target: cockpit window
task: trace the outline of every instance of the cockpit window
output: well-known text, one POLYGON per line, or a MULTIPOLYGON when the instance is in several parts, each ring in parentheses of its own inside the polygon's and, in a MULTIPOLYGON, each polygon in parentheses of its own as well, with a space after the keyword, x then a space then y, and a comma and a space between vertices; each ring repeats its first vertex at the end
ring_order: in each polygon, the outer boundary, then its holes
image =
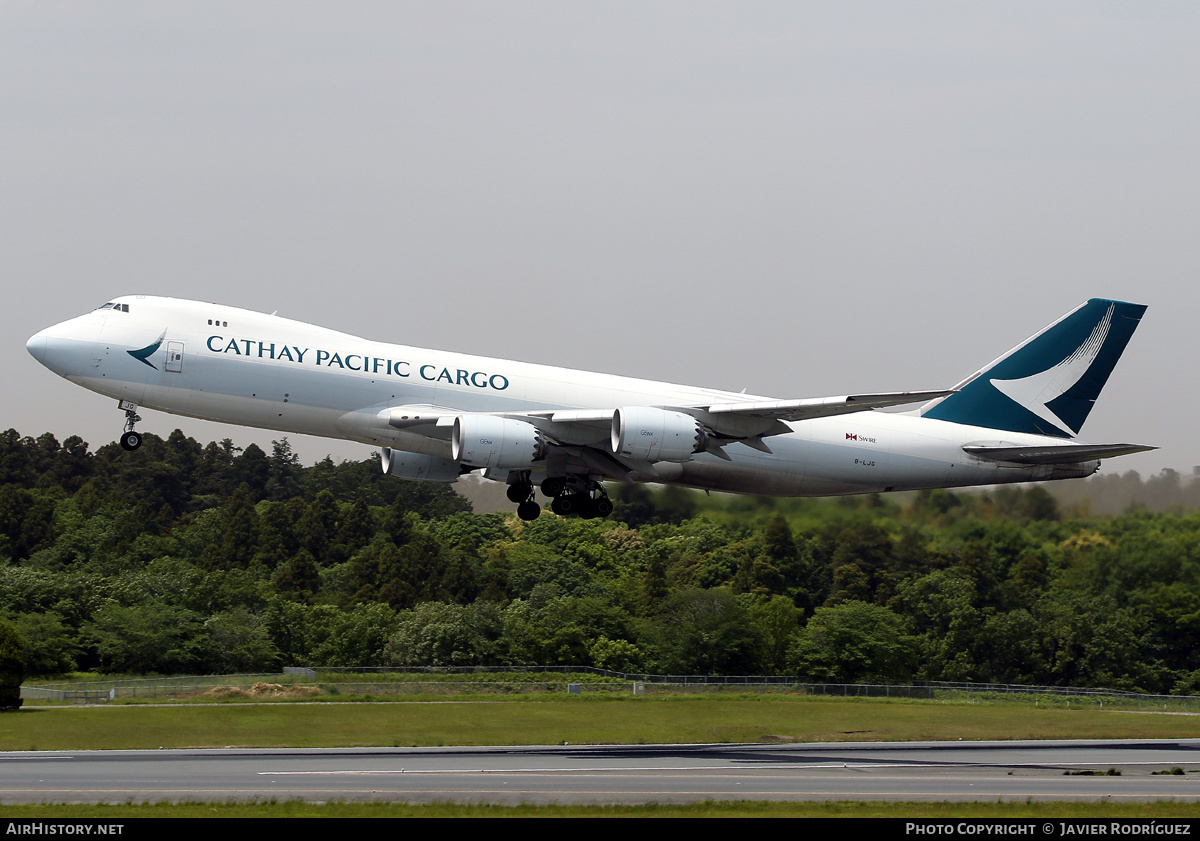
POLYGON ((99 310, 112 309, 116 311, 129 312, 129 304, 119 304, 111 302, 108 302, 97 308, 99 310))

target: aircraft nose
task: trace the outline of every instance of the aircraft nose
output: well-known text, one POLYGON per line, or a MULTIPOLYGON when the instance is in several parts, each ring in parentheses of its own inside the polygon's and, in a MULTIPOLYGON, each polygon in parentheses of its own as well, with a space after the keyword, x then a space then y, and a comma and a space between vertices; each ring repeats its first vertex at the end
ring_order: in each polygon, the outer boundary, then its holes
POLYGON ((45 331, 41 331, 28 339, 26 346, 29 353, 40 363, 45 364, 45 360, 47 339, 45 331))
POLYGON ((69 378, 80 374, 95 356, 94 346, 98 332, 97 326, 84 319, 75 319, 43 329, 27 340, 26 347, 30 354, 40 363, 61 376, 69 378))

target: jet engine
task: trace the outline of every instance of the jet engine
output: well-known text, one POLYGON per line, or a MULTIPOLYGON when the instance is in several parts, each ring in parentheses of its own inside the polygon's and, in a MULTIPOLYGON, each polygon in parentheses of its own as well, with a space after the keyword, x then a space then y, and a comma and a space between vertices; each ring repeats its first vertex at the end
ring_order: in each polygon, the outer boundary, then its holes
POLYGON ((381 464, 384 474, 401 479, 450 483, 457 480, 462 471, 456 462, 437 456, 383 448, 381 455, 381 464))
POLYGON ((453 459, 463 465, 472 468, 489 468, 519 470, 529 469, 533 461, 544 457, 545 443, 539 430, 527 422, 485 414, 464 414, 455 417, 451 442, 453 459))
POLYGON ((682 462, 687 461, 695 454, 704 450, 707 436, 701 424, 694 418, 687 414, 648 407, 622 407, 614 413, 612 425, 611 440, 612 452, 617 455, 640 460, 653 461, 682 462))

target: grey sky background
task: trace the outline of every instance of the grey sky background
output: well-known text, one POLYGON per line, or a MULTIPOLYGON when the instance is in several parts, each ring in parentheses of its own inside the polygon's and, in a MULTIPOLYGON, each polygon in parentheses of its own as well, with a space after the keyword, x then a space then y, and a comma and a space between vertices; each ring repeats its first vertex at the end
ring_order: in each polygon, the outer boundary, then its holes
MULTIPOLYGON (((1130 299, 1151 307, 1083 432, 1089 440, 1159 444, 1161 451, 1105 462, 1106 472, 1199 466, 1196 328, 1200 305, 1200 7, 1192 3, 337 2, 69 3, 0 1, 0 248, 3 429, 83 436, 94 448, 117 437, 123 420, 114 402, 70 385, 39 366, 23 349, 28 335, 122 294, 167 294, 265 310, 381 340, 786 397, 948 387, 1090 296, 1130 299)), ((143 412, 141 431, 269 445, 276 434, 143 412)), ((361 445, 292 437, 303 459, 365 457, 361 445)))

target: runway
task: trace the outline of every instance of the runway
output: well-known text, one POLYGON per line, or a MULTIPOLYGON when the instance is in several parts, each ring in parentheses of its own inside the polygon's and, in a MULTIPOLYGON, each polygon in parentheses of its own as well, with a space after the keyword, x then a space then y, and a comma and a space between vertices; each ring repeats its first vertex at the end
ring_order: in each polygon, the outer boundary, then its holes
POLYGON ((1142 740, 1126 741, 774 744, 290 750, 208 750, 11 752, 0 755, 0 803, 74 803, 203 800, 381 800, 410 802, 631 804, 692 802, 706 800, 1092 800, 1135 801, 1200 799, 1200 740, 1142 740), (1186 775, 1153 775, 1174 767, 1182 768, 1186 775), (1111 767, 1121 776, 1105 775, 1111 767))

